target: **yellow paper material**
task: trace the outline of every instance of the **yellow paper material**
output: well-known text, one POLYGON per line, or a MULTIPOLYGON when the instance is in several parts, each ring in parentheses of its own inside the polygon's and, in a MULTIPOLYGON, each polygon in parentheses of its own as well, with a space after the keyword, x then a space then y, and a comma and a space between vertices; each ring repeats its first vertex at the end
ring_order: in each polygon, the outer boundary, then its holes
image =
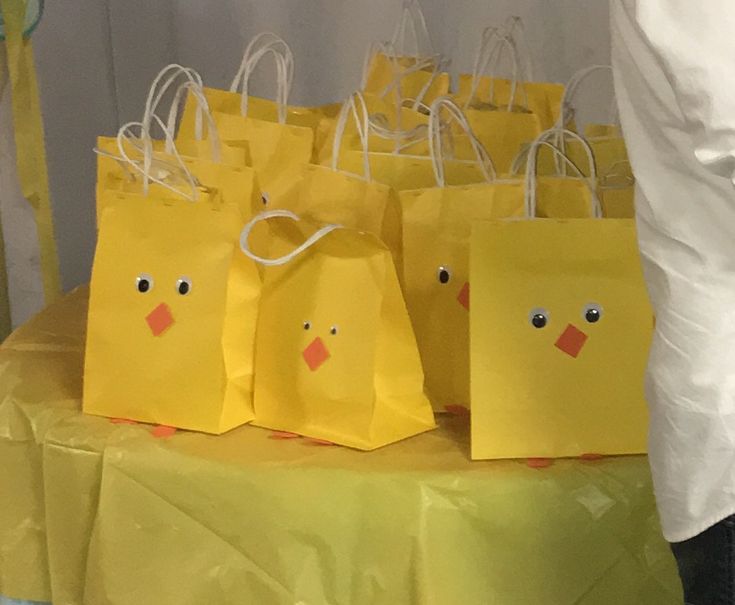
POLYGON ((210 201, 166 200, 120 193, 119 199, 102 214, 92 277, 85 372, 84 411, 91 414, 124 418, 213 433, 222 433, 253 419, 253 350, 261 281, 255 264, 239 252, 239 236, 244 222, 235 206, 210 201), (138 281, 147 280, 147 290, 139 291, 138 281), (182 281, 188 284, 187 292, 179 290, 182 281))
POLYGON ((478 222, 472 235, 471 270, 472 293, 471 306, 472 459, 579 456, 585 454, 629 454, 646 452, 647 413, 642 386, 654 320, 642 277, 633 220, 598 219, 561 221, 537 220, 478 222), (538 328, 531 322, 536 314, 546 317, 546 325, 538 328), (587 312, 595 309, 600 320, 592 323, 587 312))
POLYGON ((474 134, 487 151, 495 166, 496 171, 500 174, 508 174, 515 159, 522 149, 536 139, 542 130, 538 115, 528 111, 513 111, 467 108, 465 114, 474 134))
POLYGON ((396 263, 400 267, 401 241, 401 221, 400 208, 396 195, 388 186, 342 171, 333 170, 329 167, 311 164, 304 166, 298 186, 298 194, 291 210, 298 215, 316 222, 338 224, 348 228, 372 233, 382 240, 391 252, 396 263))
POLYGON ((367 80, 363 92, 380 96, 390 96, 394 88, 403 99, 419 100, 426 105, 430 105, 434 100, 449 93, 450 83, 450 75, 445 72, 435 74, 433 66, 429 66, 424 69, 416 70, 410 69, 419 61, 424 59, 405 56, 391 57, 381 52, 377 52, 371 57, 367 80))
POLYGON ((218 128, 221 139, 226 142, 230 140, 246 140, 249 144, 253 167, 257 175, 259 185, 267 202, 266 208, 282 208, 287 207, 295 190, 303 165, 311 162, 314 142, 314 132, 309 128, 297 126, 285 125, 274 122, 224 113, 214 112, 213 116, 218 128))
MULTIPOLYGON (((427 156, 387 153, 379 153, 369 152, 369 159, 372 180, 389 186, 397 191, 420 189, 432 187, 437 183, 431 158, 427 156)), ((485 176, 475 160, 444 160, 446 181, 453 185, 460 185, 485 182, 485 176)), ((364 174, 364 156, 362 151, 352 150, 347 150, 340 154, 339 169, 356 174, 364 174)))
POLYGON ((426 391, 436 411, 443 411, 450 406, 469 406, 469 316, 469 242, 473 223, 477 220, 520 216, 524 213, 523 189, 484 184, 405 191, 400 193, 403 233, 403 281, 407 304, 421 354, 426 379, 426 391))
POLYGON ((54 231, 53 218, 48 179, 44 133, 38 89, 35 72, 33 51, 30 39, 22 36, 25 11, 25 3, 17 0, 0 0, 5 29, 8 71, 10 77, 18 175, 23 195, 33 208, 39 240, 41 270, 45 301, 48 305, 61 295, 61 288, 58 257, 54 231))
MULTIPOLYGON (((237 208, 242 218, 241 224, 262 208, 262 196, 254 169, 247 167, 242 164, 215 163, 208 159, 209 150, 199 149, 206 154, 200 155, 183 155, 182 160, 186 168, 203 188, 216 190, 222 202, 237 208)), ((96 208, 99 221, 109 200, 114 198, 116 193, 123 191, 134 193, 143 193, 143 176, 128 165, 106 155, 99 154, 97 158, 96 208)), ((97 148, 107 153, 120 156, 116 138, 98 137, 97 148)), ((178 164, 175 157, 163 153, 164 146, 162 141, 154 141, 156 151, 154 158, 177 168, 178 164)), ((177 150, 181 155, 189 151, 196 151, 191 144, 198 147, 202 141, 177 142, 177 150)), ((161 193, 166 197, 175 198, 177 193, 163 189, 161 193)), ((179 179, 175 186, 185 192, 187 185, 179 179)), ((228 147, 232 152, 231 158, 236 160, 235 147, 228 147)), ((241 153, 247 153, 247 145, 240 148, 241 153)))
MULTIPOLYGON (((342 104, 335 103, 316 107, 286 106, 286 124, 295 126, 306 127, 316 131, 322 118, 335 118, 342 104)), ((236 116, 241 116, 241 93, 206 87, 202 87, 210 111, 229 114, 236 116)), ((247 117, 259 120, 278 122, 278 104, 272 100, 249 96, 247 117)), ((189 95, 187 99, 179 128, 178 136, 184 139, 194 138, 195 115, 198 106, 193 96, 189 95)))
MULTIPOLYGON (((418 350, 391 256, 373 235, 338 228, 285 265, 266 268, 258 327, 255 390, 256 425, 312 437, 363 450, 371 450, 434 428, 434 419, 430 404, 423 393, 423 375, 418 350)), ((289 252, 303 243, 302 234, 286 227, 277 231, 268 256, 276 257, 289 252)))
POLYGON ((302 440, 273 440, 267 431, 247 425, 218 437, 185 432, 165 440, 154 439, 148 426, 119 425, 80 413, 87 292, 80 289, 17 331, 0 349, 0 540, 5 553, 0 562, 0 593, 12 598, 65 604, 198 605, 202 602, 274 605, 299 602, 380 605, 419 602, 428 594, 437 604, 544 603, 669 605, 683 601, 673 556, 660 534, 647 459, 636 456, 591 462, 559 460, 549 469, 535 470, 515 461, 470 462, 468 418, 441 417, 439 429, 368 454, 341 447, 316 447, 302 440))
MULTIPOLYGON (((516 101, 527 105, 528 109, 537 115, 542 129, 547 130, 555 125, 559 117, 565 88, 563 84, 542 82, 518 82, 515 97, 516 101)), ((463 106, 469 101, 478 101, 482 103, 492 103, 502 108, 510 103, 512 92, 512 81, 504 78, 492 78, 488 76, 481 76, 475 95, 469 100, 473 82, 471 74, 460 74, 458 84, 458 90, 453 96, 459 105, 463 106), (493 87, 491 97, 491 82, 493 87)))

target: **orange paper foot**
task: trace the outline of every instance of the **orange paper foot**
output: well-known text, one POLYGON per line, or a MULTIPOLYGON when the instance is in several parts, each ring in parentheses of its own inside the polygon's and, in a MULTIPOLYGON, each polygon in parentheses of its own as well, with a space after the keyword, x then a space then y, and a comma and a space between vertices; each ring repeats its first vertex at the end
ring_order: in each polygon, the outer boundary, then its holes
POLYGON ((156 438, 167 438, 173 436, 177 431, 177 429, 169 426, 160 425, 152 428, 151 434, 156 438))
POLYGON ((528 467, 532 468, 537 469, 547 468, 553 465, 554 462, 553 459, 547 458, 529 458, 526 462, 528 467))
POLYGON ((285 431, 273 431, 269 436, 270 439, 281 440, 285 440, 296 439, 301 438, 301 435, 285 431))
POLYGON ((601 454, 589 453, 585 454, 582 454, 580 457, 581 460, 588 461, 597 461, 601 460, 605 458, 605 456, 601 454))

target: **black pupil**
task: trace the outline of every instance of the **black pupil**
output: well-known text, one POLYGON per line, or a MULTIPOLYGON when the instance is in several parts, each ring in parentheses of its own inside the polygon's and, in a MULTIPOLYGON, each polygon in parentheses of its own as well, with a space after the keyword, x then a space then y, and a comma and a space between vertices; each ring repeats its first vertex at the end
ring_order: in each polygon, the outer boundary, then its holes
POLYGON ((535 314, 532 319, 533 326, 540 329, 545 327, 547 323, 547 318, 542 314, 535 314))
POLYGON ((269 200, 266 194, 262 194, 262 201, 263 205, 267 205, 269 200))
POLYGON ((305 322, 304 324, 304 328, 305 330, 309 330, 310 328, 311 327, 309 322, 305 322))
POLYGON ((148 280, 146 279, 139 279, 137 285, 139 292, 143 293, 147 292, 150 288, 150 284, 148 280))
POLYGON ((586 313, 586 320, 590 323, 595 323, 599 321, 600 317, 600 312, 596 309, 589 309, 586 313))
POLYGON ((440 283, 444 284, 448 283, 450 279, 450 275, 448 271, 444 269, 441 269, 439 273, 439 279, 440 283))
POLYGON ((190 288, 190 287, 189 283, 183 281, 179 283, 178 291, 181 295, 185 295, 189 292, 190 288))

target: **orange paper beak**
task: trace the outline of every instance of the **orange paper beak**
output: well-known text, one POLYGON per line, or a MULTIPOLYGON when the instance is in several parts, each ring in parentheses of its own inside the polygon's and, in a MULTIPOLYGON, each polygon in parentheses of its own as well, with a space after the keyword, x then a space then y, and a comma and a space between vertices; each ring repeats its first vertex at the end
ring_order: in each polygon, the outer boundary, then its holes
POLYGON ((304 359, 311 371, 316 371, 330 358, 330 354, 321 338, 317 337, 309 344, 303 352, 304 359))
POLYGON ((154 336, 159 336, 166 332, 174 323, 174 319, 170 309, 165 303, 161 303, 145 318, 151 331, 154 336))
POLYGON ((469 312, 470 306, 470 287, 467 281, 463 286, 458 295, 457 299, 460 304, 469 312))
POLYGON ((554 345, 559 349, 573 358, 577 358, 585 344, 588 337, 586 334, 570 323, 554 345))

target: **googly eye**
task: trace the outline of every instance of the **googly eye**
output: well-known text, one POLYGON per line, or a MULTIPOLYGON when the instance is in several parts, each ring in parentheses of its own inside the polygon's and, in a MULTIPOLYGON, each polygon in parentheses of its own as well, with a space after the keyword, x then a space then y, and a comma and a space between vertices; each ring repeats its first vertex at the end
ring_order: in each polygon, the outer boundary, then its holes
POLYGON ((144 294, 152 290, 154 283, 153 277, 146 273, 143 273, 136 277, 136 288, 139 292, 144 294))
POLYGON ((549 312, 545 309, 541 308, 534 308, 529 314, 529 321, 532 326, 537 329, 543 329, 548 325, 550 318, 549 312))
POLYGON ((336 336, 338 334, 339 330, 338 326, 335 325, 330 328, 330 333, 332 336, 336 336))
POLYGON ((187 295, 191 292, 192 284, 191 280, 187 277, 182 276, 177 280, 176 285, 176 290, 179 294, 183 296, 187 295))
POLYGON ((311 322, 307 321, 306 320, 303 324, 303 328, 307 331, 311 329, 311 322))
POLYGON ((437 271, 437 278, 440 284, 447 284, 451 279, 451 271, 448 267, 440 266, 437 271))
POLYGON ((583 312, 583 316, 585 320, 589 323, 595 323, 599 322, 602 317, 603 313, 602 307, 596 303, 590 303, 584 306, 583 312))
POLYGON ((270 202, 270 200, 269 196, 267 192, 262 192, 261 195, 261 199, 263 206, 268 206, 270 202))

